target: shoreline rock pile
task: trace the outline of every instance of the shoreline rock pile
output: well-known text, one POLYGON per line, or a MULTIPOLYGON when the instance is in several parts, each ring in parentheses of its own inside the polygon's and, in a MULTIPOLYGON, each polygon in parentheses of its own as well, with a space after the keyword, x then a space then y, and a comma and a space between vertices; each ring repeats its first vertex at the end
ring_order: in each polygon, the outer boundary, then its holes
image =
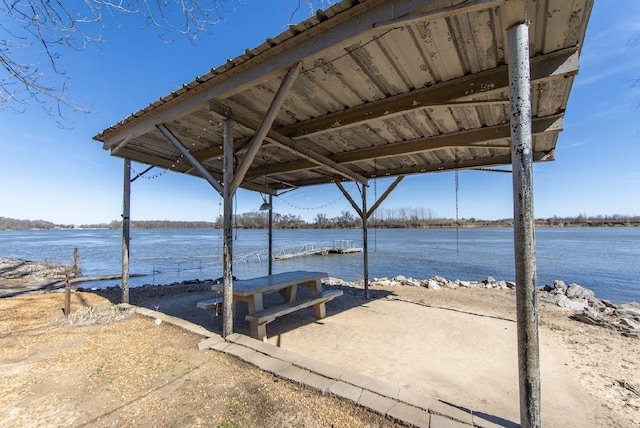
POLYGON ((625 336, 640 338, 640 304, 636 302, 631 302, 620 305, 615 304, 606 299, 598 299, 593 291, 577 284, 566 285, 563 281, 555 280, 553 287, 546 285, 540 290, 548 295, 542 299, 559 307, 579 311, 571 315, 572 319, 589 324, 608 328, 618 332, 625 336))

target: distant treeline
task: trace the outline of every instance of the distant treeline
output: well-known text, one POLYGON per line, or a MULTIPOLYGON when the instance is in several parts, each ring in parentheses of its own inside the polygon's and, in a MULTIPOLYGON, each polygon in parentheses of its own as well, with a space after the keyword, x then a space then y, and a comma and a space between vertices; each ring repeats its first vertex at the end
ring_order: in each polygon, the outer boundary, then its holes
MULTIPOLYGON (((369 220, 369 228, 443 228, 460 227, 464 228, 481 227, 513 227, 513 219, 483 220, 472 218, 464 218, 459 220, 434 217, 430 209, 416 208, 395 208, 393 209, 380 209, 369 220)), ((273 227, 277 229, 320 229, 343 228, 360 228, 362 224, 361 220, 349 211, 342 211, 340 215, 331 218, 321 212, 310 222, 302 220, 299 215, 273 213, 273 227)), ((640 227, 640 216, 609 215, 589 216, 582 214, 575 217, 553 217, 536 220, 536 227, 640 227)), ((0 230, 35 230, 70 229, 120 229, 122 221, 114 220, 107 224, 84 224, 79 226, 58 224, 42 220, 22 220, 0 217, 0 230)), ((131 227, 137 229, 182 229, 205 228, 222 228, 222 219, 218 218, 215 222, 198 221, 132 220, 131 227)), ((253 211, 234 215, 234 227, 244 229, 262 229, 268 227, 268 213, 264 211, 253 211)))

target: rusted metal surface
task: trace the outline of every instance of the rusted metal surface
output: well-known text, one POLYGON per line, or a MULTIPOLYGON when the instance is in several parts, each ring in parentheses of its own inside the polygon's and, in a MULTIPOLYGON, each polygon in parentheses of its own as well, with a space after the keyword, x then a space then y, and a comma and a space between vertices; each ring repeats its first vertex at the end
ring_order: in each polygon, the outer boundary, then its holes
MULTIPOLYGON (((250 163, 240 187, 258 190, 258 185, 273 192, 297 186, 398 175, 454 169, 456 154, 459 168, 509 164, 509 135, 488 136, 484 129, 509 125, 506 44, 502 1, 440 2, 385 1, 372 0, 357 2, 344 1, 231 60, 95 136, 113 154, 176 171, 201 176, 155 126, 164 125, 216 179, 222 180, 223 119, 245 117, 260 125, 289 68, 301 62, 300 71, 273 120, 273 126, 250 163), (425 141, 424 149, 415 150, 404 142, 425 141), (438 147, 438 139, 451 135, 454 143, 438 147), (477 139, 457 137, 476 132, 477 139), (212 113, 210 104, 220 107, 212 113)), ((532 78, 532 116, 541 120, 564 115, 593 0, 526 1, 526 14, 533 19, 529 29, 532 78)), ((552 126, 534 133, 532 141, 534 160, 552 160, 560 127, 552 126)), ((239 122, 235 128, 235 154, 239 163, 255 154, 247 150, 257 128, 239 122)))
POLYGON ((528 55, 528 25, 525 21, 508 29, 510 65, 511 119, 514 220, 514 254, 515 258, 518 356, 520 391, 520 414, 522 427, 531 428, 541 426, 541 407, 539 341, 538 334, 538 310, 536 292, 535 228, 533 202, 533 151, 531 127, 531 102, 529 86, 530 78, 528 55))

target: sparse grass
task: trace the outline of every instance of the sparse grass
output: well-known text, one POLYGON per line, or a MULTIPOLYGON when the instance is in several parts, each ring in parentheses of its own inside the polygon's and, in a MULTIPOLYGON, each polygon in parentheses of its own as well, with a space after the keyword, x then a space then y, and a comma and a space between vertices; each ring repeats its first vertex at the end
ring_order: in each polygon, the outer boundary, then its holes
POLYGON ((220 421, 216 426, 216 428, 241 428, 241 426, 239 423, 235 422, 224 421, 220 421))
POLYGON ((561 332, 568 330, 564 327, 556 324, 550 324, 549 327, 550 331, 561 332))
POLYGON ((135 313, 135 309, 128 309, 122 310, 115 305, 103 305, 95 307, 86 307, 71 313, 66 319, 66 323, 73 326, 95 325, 98 324, 102 325, 109 324, 129 318, 135 313))

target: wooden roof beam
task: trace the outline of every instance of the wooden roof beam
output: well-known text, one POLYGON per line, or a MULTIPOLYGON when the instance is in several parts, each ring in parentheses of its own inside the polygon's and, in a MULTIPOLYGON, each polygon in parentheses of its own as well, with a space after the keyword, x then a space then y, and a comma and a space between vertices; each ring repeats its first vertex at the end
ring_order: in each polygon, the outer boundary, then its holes
MULTIPOLYGON (((475 103, 506 103, 508 99, 470 101, 471 98, 507 90, 509 84, 508 67, 504 65, 493 69, 436 84, 336 112, 277 129, 278 133, 291 138, 318 134, 344 127, 353 126, 385 117, 393 116, 418 109, 435 106, 475 103)), ((576 74, 578 70, 578 47, 574 47, 531 58, 531 83, 539 83, 555 78, 562 78, 576 74)))
MULTIPOLYGON (((378 177, 382 178, 387 177, 394 177, 425 173, 441 172, 459 169, 471 169, 479 167, 485 167, 506 165, 511 163, 511 155, 504 155, 495 157, 487 158, 460 160, 457 162, 452 162, 433 164, 417 165, 393 170, 379 171, 378 177)), ((342 177, 336 176, 326 176, 328 177, 317 178, 301 181, 296 184, 300 187, 324 184, 340 181, 342 177)), ((535 162, 553 160, 554 154, 553 150, 546 152, 533 152, 533 158, 535 162)))
MULTIPOLYGON (((403 142, 333 154, 328 156, 333 161, 339 164, 357 162, 386 157, 410 154, 452 147, 503 148, 510 151, 510 145, 482 144, 492 141, 503 140, 510 137, 510 124, 506 124, 452 133, 420 138, 403 142)), ((254 180, 259 177, 274 174, 293 172, 317 167, 313 163, 306 161, 296 161, 253 169, 248 172, 247 178, 254 180)), ((535 135, 550 132, 558 132, 562 130, 562 117, 558 115, 536 118, 532 121, 532 131, 535 135)))
MULTIPOLYGON (((324 155, 320 154, 309 148, 304 147, 290 138, 285 137, 274 131, 270 130, 267 134, 266 139, 272 143, 292 153, 313 164, 315 167, 320 166, 349 180, 366 183, 367 179, 359 174, 355 173, 345 166, 338 164, 324 155)), ((233 120, 246 127, 252 129, 256 129, 259 125, 251 118, 241 112, 233 111, 233 120)), ((210 110, 216 113, 225 115, 228 114, 227 109, 218 102, 212 101, 210 104, 210 110)))
MULTIPOLYGON (((486 147, 482 143, 510 138, 510 124, 505 124, 447 134, 421 138, 399 143, 338 153, 330 158, 339 163, 347 163, 380 158, 417 153, 445 148, 460 147, 470 148, 475 147, 482 148, 486 147)), ((562 128, 562 116, 555 115, 549 117, 537 118, 532 121, 532 133, 537 134, 552 132, 559 132, 562 128)), ((511 149, 507 144, 504 149, 511 149)))

